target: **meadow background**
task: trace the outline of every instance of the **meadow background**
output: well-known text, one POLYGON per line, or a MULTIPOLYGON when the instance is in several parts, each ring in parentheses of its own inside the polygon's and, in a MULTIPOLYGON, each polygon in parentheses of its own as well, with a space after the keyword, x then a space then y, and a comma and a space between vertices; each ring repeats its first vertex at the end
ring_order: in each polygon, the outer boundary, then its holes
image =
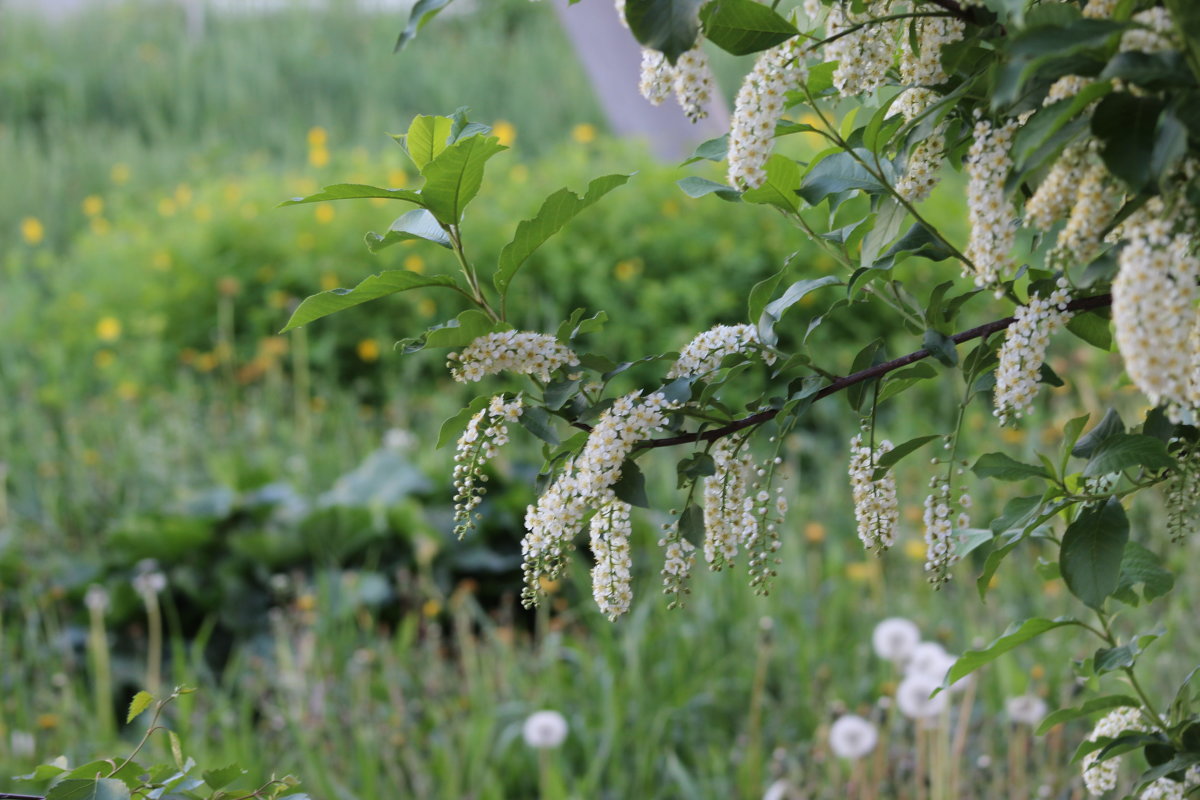
MULTIPOLYGON (((899 797, 915 797, 916 743, 946 752, 939 768, 958 772, 965 797, 1081 797, 1077 770, 1066 763, 1085 726, 1062 726, 1038 742, 1004 716, 1004 699, 1028 692, 1064 705, 1077 693, 1069 662, 1090 655, 1089 642, 1055 634, 990 666, 954 708, 953 738, 918 734, 888 706, 899 675, 872 653, 869 634, 880 619, 903 614, 954 653, 996 637, 1011 620, 1071 609, 1038 575, 1036 545, 1020 553, 981 604, 973 582, 981 563, 969 558, 937 594, 921 578, 920 505, 926 478, 916 460, 902 468, 903 541, 882 560, 865 554, 856 538, 844 466, 857 419, 835 399, 815 407, 787 444, 789 517, 779 578, 770 597, 755 597, 740 574, 699 575, 684 609, 669 611, 657 591, 656 514, 641 513, 634 612, 612 625, 591 602, 584 556, 537 613, 520 609, 519 535, 540 458, 533 443, 517 444, 497 463, 480 528, 463 542, 452 537, 451 450, 434 450, 432 431, 467 398, 434 352, 402 357, 391 344, 452 312, 443 299, 403 295, 278 336, 297 300, 386 268, 450 270, 448 252, 403 245, 372 256, 361 237, 390 224, 391 210, 372 203, 275 208, 279 201, 342 180, 405 186, 411 165, 387 133, 403 131, 413 115, 469 107, 513 148, 495 161, 468 224, 473 253, 494 254, 548 192, 612 171, 638 172, 634 182, 574 223, 532 260, 518 307, 526 327, 553 329, 563 308, 607 309, 612 321, 592 345, 618 358, 677 348, 712 323, 743 321, 745 292, 791 256, 797 277, 832 272, 833 262, 764 210, 686 197, 673 182, 706 169, 654 162, 641 144, 609 137, 585 77, 549 8, 521 0, 488 0, 470 17, 440 20, 399 56, 390 51, 403 17, 341 5, 210 16, 203 37, 190 36, 183 11, 169 3, 121 3, 52 22, 0 8, 0 487, 0 792, 38 789, 15 778, 61 753, 73 763, 126 751, 142 729, 119 724, 135 690, 196 686, 168 715, 192 755, 215 766, 237 761, 256 776, 291 771, 321 800, 394 797, 756 798, 780 778, 800 797, 843 797, 855 769, 830 755, 824 734, 837 713, 854 709, 889 731, 873 767, 899 797), (540 758, 520 738, 522 720, 541 707, 562 711, 571 726, 565 746, 540 758), (166 587, 149 603, 133 588, 147 574, 162 574, 166 587)), ((1051 363, 1079 380, 1051 394, 1045 413, 1018 432, 996 430, 985 411, 974 420, 975 451, 1057 452, 1059 427, 1074 403, 1138 413, 1142 401, 1063 340, 1051 363)), ((1194 591, 1185 586, 1166 605, 1128 613, 1118 624, 1133 631, 1162 618, 1170 631, 1146 681, 1152 692, 1178 681, 1197 650, 1194 591)), ((883 409, 880 427, 895 441, 931 431, 956 400, 947 390, 883 409)), ((888 331, 868 303, 821 328, 819 345, 848 364, 860 342, 888 331)), ((669 508, 676 454, 659 454, 650 475, 655 506, 669 508)), ((952 185, 929 200, 929 210, 954 231, 963 229, 952 185)), ((1144 544, 1164 543, 1159 516, 1144 505, 1134 521, 1144 544)), ((1165 551, 1177 572, 1200 555, 1195 544, 1165 551)), ((981 528, 1005 498, 977 496, 981 528)), ((738 63, 721 62, 722 91, 735 92, 738 63)), ((894 334, 895 353, 919 346, 894 334)))

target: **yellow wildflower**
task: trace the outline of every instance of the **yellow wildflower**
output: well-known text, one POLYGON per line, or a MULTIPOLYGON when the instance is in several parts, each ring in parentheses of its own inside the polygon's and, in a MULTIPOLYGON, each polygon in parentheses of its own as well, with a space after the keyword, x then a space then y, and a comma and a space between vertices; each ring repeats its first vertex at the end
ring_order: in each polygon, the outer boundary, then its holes
POLYGON ((21 235, 25 242, 30 245, 38 245, 44 240, 45 232, 44 227, 40 220, 34 217, 25 217, 21 222, 21 235))
POLYGON ((113 342, 120 338, 122 330, 122 326, 120 322, 117 318, 110 316, 105 316, 98 321, 96 328, 96 334, 99 339, 106 342, 113 342))
POLYGON ((591 143, 596 139, 597 131, 595 126, 587 123, 575 125, 571 133, 572 138, 575 142, 583 144, 591 143))

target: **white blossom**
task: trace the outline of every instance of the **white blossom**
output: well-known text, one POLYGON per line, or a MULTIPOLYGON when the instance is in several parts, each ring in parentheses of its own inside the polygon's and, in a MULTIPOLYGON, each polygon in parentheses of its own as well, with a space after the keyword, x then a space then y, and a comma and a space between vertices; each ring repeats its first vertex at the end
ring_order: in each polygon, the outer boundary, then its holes
POLYGON ((961 20, 950 17, 930 17, 913 19, 911 35, 901 35, 900 71, 902 83, 912 86, 932 86, 944 83, 948 79, 941 62, 941 51, 944 46, 963 39, 965 25, 961 20), (912 48, 915 39, 916 49, 912 48))
POLYGON ((1200 500, 1200 447, 1190 443, 1182 443, 1175 441, 1182 446, 1174 453, 1178 467, 1176 473, 1166 488, 1167 531, 1173 541, 1178 543, 1196 531, 1198 519, 1197 505, 1200 500))
POLYGON ((611 620, 628 611, 632 600, 630 542, 631 529, 630 506, 611 496, 596 512, 590 522, 590 543, 595 563, 592 570, 593 597, 601 610, 611 620))
POLYGON ((876 625, 872 634, 872 646, 878 656, 900 666, 907 662, 920 642, 920 634, 917 625, 906 618, 895 617, 886 619, 876 625))
POLYGON ((486 490, 484 484, 488 480, 482 469, 496 456, 500 447, 508 442, 508 424, 517 421, 523 410, 523 400, 519 397, 506 403, 502 394, 493 397, 487 406, 472 417, 458 441, 453 475, 455 491, 455 531, 460 537, 474 526, 476 509, 486 490))
POLYGON ((681 55, 677 60, 672 88, 679 104, 690 121, 696 122, 706 117, 714 85, 714 79, 709 63, 708 57, 701 47, 697 46, 681 55))
POLYGON ((951 490, 949 481, 943 478, 936 478, 932 480, 933 490, 925 499, 923 518, 927 551, 925 567, 929 581, 937 587, 949 580, 948 569, 959 559, 954 549, 951 490))
MULTIPOLYGON (((718 325, 694 337, 686 346, 667 374, 668 378, 703 376, 717 369, 724 357, 737 353, 749 353, 762 350, 762 344, 755 326, 747 324, 733 325, 718 325)), ((763 351, 763 359, 769 364, 774 362, 775 356, 767 351, 763 351)))
POLYGON ((1048 710, 1047 704, 1040 696, 1030 694, 1008 698, 1005 703, 1006 714, 1014 724, 1032 726, 1037 726, 1045 716, 1048 710))
POLYGON ((1125 31, 1122 35, 1120 43, 1120 52, 1137 51, 1149 53, 1166 51, 1176 49, 1173 40, 1173 22, 1167 9, 1159 5, 1133 15, 1130 21, 1144 27, 1135 28, 1125 31))
POLYGON ((848 714, 840 717, 830 726, 829 737, 829 746, 834 755, 840 758, 855 760, 863 758, 874 750, 878 741, 878 732, 875 725, 858 715, 848 714))
POLYGON ((940 686, 940 681, 922 673, 917 673, 906 676, 897 687, 896 704, 902 714, 912 719, 923 720, 934 718, 943 713, 949 706, 948 694, 944 691, 933 694, 940 686))
POLYGON ((761 185, 765 179, 764 165, 771 151, 775 128, 785 109, 787 92, 797 87, 807 78, 807 68, 802 59, 802 47, 799 36, 764 52, 758 58, 752 70, 746 77, 736 97, 729 137, 728 156, 728 181, 735 186, 753 188, 761 185))
POLYGON ((505 371, 536 376, 543 381, 549 381, 551 372, 565 365, 576 366, 579 362, 576 354, 551 335, 532 332, 505 331, 483 335, 471 342, 461 353, 451 353, 448 357, 451 373, 455 380, 463 383, 481 380, 484 376, 498 374, 505 371), (457 360, 458 366, 452 366, 457 360))
POLYGON ((1105 229, 1121 206, 1123 197, 1109 178, 1107 170, 1100 162, 1085 167, 1081 165, 1078 177, 1079 181, 1067 225, 1059 234, 1056 244, 1057 250, 1067 255, 1075 263, 1082 264, 1091 262, 1098 253, 1105 229))
POLYGON ((535 749, 551 749, 559 747, 565 740, 568 733, 568 723, 562 714, 553 710, 540 710, 527 717, 522 727, 522 735, 527 745, 535 749))
POLYGON ((895 188, 897 193, 906 201, 911 204, 919 203, 929 196, 938 183, 938 171, 945 153, 945 125, 941 124, 913 147, 908 156, 905 173, 897 182, 895 188))
POLYGON ((647 48, 642 51, 641 71, 639 90, 643 97, 653 105, 660 105, 670 94, 674 87, 675 71, 662 52, 647 48))
POLYGON ((877 480, 873 478, 874 469, 880 457, 895 448, 889 440, 883 440, 873 449, 864 443, 861 433, 852 438, 849 470, 858 536, 867 549, 879 553, 891 547, 895 540, 895 527, 899 518, 899 511, 894 474, 890 470, 877 480))
POLYGON ((878 88, 885 83, 887 70, 892 64, 895 39, 900 26, 895 21, 881 22, 854 28, 868 20, 887 15, 888 0, 877 0, 869 4, 862 14, 853 14, 848 3, 836 3, 831 6, 826 21, 826 32, 828 37, 844 34, 826 45, 824 54, 827 61, 838 62, 833 75, 834 86, 845 97, 860 95, 878 88))
POLYGON ((663 593, 675 598, 670 605, 674 607, 680 603, 679 596, 687 592, 685 585, 695 561, 695 546, 680 534, 679 527, 679 520, 662 525, 663 535, 657 544, 664 549, 664 564, 660 573, 663 580, 663 593))
POLYGON ((1087 18, 1105 19, 1110 18, 1115 10, 1118 0, 1089 0, 1083 9, 1082 15, 1087 18))
POLYGON ((726 437, 716 442, 710 452, 714 465, 714 473, 703 480, 703 506, 705 525, 704 558, 713 570, 732 564, 740 547, 758 527, 753 515, 744 510, 747 494, 747 477, 753 463, 744 438, 726 437))
POLYGON ((1004 186, 1013 162, 1009 154, 1013 138, 1019 126, 1015 119, 997 127, 987 120, 978 120, 975 126, 974 137, 967 163, 968 181, 968 208, 971 230, 966 254, 973 264, 975 284, 981 287, 994 287, 1011 267, 1011 251, 1015 242, 1016 227, 1013 209, 1006 196, 1004 186))
MULTIPOLYGON (((1115 788, 1121 759, 1117 757, 1107 759, 1101 763, 1097 761, 1098 751, 1093 751, 1084 756, 1082 767, 1082 773, 1087 790, 1093 795, 1100 795, 1115 788)), ((1139 709, 1126 707, 1114 710, 1101 719, 1086 740, 1092 742, 1102 738, 1113 738, 1127 732, 1139 732, 1147 729, 1139 709)))
POLYGON ((994 413, 1003 425, 1028 413, 1038 393, 1041 368, 1044 362, 1046 349, 1051 335, 1065 327, 1073 314, 1066 309, 1069 298, 1067 292, 1068 284, 1064 278, 1060 278, 1054 291, 1046 298, 1034 293, 1027 304, 1016 308, 1014 323, 1008 327, 1005 340, 999 352, 999 363, 995 372, 994 413))

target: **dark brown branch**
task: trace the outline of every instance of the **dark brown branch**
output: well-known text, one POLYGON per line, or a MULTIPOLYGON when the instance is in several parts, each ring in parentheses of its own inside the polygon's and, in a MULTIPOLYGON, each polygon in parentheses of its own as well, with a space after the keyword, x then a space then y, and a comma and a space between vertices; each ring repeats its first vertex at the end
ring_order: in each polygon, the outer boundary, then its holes
POLYGON ((964 8, 960 3, 955 0, 926 0, 926 1, 947 11, 962 21, 973 24, 979 24, 979 20, 976 14, 976 8, 964 8))
MULTIPOLYGON (((648 440, 639 445, 639 450, 714 441, 744 429, 764 423, 778 415, 779 409, 771 409, 732 422, 717 428, 701 432, 648 440)), ((837 393, 859 383, 881 377, 890 372, 929 357, 932 353, 927 349, 921 349, 897 358, 836 379, 813 395, 813 402, 837 393)), ((951 337, 956 345, 992 334, 1005 329, 1015 321, 1015 317, 1006 317, 963 331, 951 337)), ((1076 312, 1111 306, 1112 299, 1111 294, 1102 294, 1069 302, 1068 310, 1076 312)))
POLYGON ((8 793, 0 793, 0 800, 44 800, 44 796, 36 795, 14 794, 8 793))

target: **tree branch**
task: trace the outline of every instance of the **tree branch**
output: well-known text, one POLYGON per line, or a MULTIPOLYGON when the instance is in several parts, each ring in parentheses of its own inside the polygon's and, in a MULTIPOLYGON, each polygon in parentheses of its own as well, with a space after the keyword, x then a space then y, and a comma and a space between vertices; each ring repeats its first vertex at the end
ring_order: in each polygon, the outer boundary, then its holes
MULTIPOLYGON (((780 409, 770 409, 707 431, 648 440, 640 444, 638 450, 714 441, 744 429, 764 423, 778 415, 780 409)), ((881 377, 890 372, 929 357, 932 353, 927 349, 921 349, 897 358, 836 379, 813 395, 813 402, 837 393, 859 383, 881 377)), ((1006 317, 961 332, 951 337, 955 345, 987 336, 1005 329, 1015 321, 1015 317, 1006 317)), ((1068 305, 1068 310, 1075 312, 1093 310, 1111 305, 1112 298, 1109 293, 1073 300, 1068 305)))
POLYGON ((979 20, 975 8, 964 8, 961 3, 954 0, 926 0, 926 1, 943 9, 965 22, 973 24, 979 24, 979 20))

